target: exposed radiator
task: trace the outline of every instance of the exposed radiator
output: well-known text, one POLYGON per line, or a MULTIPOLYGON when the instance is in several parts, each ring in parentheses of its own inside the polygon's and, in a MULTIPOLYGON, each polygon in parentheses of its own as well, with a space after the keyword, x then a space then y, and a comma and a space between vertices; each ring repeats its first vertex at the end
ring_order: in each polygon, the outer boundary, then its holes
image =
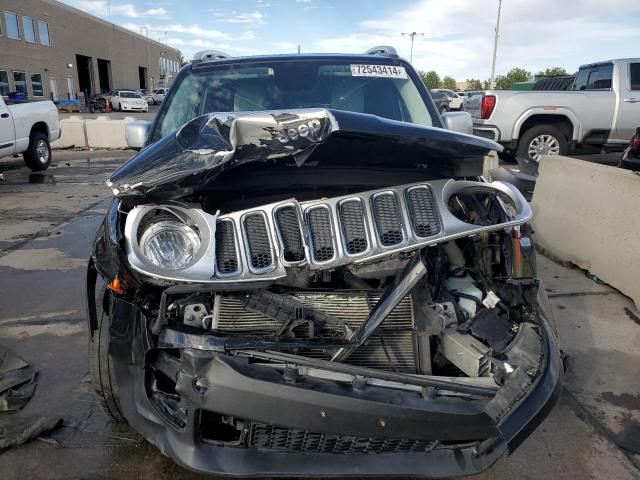
MULTIPOLYGON (((367 344, 356 349, 345 362, 355 365, 385 370, 395 370, 401 372, 417 372, 414 351, 414 336, 411 298, 407 295, 383 322, 376 332, 369 340, 367 344)), ((291 294, 292 298, 344 321, 355 331, 364 323, 373 307, 380 298, 381 293, 353 292, 314 292, 302 291, 291 294)), ((230 295, 220 296, 217 330, 222 332, 264 335, 273 334, 279 330, 281 323, 264 315, 246 310, 238 298, 230 295)), ((330 354, 319 351, 307 351, 302 353, 309 356, 326 358, 330 354)))

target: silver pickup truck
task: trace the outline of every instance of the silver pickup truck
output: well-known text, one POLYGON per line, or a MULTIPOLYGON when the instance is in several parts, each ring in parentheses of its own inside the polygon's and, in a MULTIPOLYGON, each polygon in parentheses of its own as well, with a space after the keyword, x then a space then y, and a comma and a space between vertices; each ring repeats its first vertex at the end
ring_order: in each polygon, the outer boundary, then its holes
POLYGON ((51 157, 50 142, 54 141, 60 137, 60 127, 57 109, 52 101, 42 101, 11 105, 7 105, 0 95, 0 158, 21 153, 27 166, 34 171, 47 169, 50 163, 51 157))
POLYGON ((571 91, 511 91, 491 90, 479 91, 465 99, 464 109, 473 116, 474 134, 496 141, 513 150, 518 157, 537 160, 540 155, 555 154, 566 154, 570 148, 583 144, 622 150, 640 124, 640 58, 614 60, 581 66, 577 74, 571 91))

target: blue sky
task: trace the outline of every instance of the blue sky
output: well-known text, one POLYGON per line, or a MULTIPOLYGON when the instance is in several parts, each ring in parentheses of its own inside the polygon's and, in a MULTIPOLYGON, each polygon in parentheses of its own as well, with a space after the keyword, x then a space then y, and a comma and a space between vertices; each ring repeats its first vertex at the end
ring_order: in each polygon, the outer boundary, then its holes
MULTIPOLYGON (((460 81, 469 78, 489 78, 493 37, 498 0, 214 0, 210 1, 174 0, 111 0, 111 21, 139 33, 149 31, 149 36, 181 50, 188 60, 196 51, 209 48, 221 50, 233 55, 245 55, 294 52, 299 44, 303 52, 362 52, 375 45, 394 45, 404 58, 409 58, 409 40, 400 33, 415 31, 425 34, 415 38, 413 63, 419 70, 435 69, 441 76, 450 75, 460 81)), ((535 72, 546 67, 561 66, 572 72, 581 64, 612 58, 640 56, 640 0, 503 0, 497 72, 504 73, 515 65, 535 72)), ((108 2, 104 0, 64 0, 64 2, 108 20, 108 2)))

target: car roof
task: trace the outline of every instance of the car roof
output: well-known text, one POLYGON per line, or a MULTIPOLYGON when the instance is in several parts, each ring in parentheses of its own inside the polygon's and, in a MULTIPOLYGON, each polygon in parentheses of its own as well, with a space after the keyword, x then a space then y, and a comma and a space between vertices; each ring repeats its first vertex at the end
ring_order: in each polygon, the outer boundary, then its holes
POLYGON ((394 64, 404 60, 400 57, 396 55, 379 54, 375 55, 369 54, 347 54, 325 53, 316 53, 312 54, 287 54, 261 55, 221 58, 207 58, 191 62, 192 68, 196 68, 208 66, 229 64, 242 63, 247 63, 275 61, 300 60, 329 60, 333 59, 338 60, 348 60, 394 64))

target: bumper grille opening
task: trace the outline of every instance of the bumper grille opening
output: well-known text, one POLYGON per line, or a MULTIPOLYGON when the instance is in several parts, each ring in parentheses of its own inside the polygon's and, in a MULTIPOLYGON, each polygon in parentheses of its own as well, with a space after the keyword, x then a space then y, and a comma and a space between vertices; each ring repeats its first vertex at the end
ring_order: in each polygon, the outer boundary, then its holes
POLYGON ((300 222, 296 208, 291 206, 286 206, 277 210, 276 215, 276 222, 282 241, 283 255, 285 260, 289 262, 299 262, 305 260, 305 253, 300 228, 300 222))
POLYGON ((348 254, 358 254, 366 251, 368 247, 364 214, 364 210, 361 201, 355 199, 345 201, 340 204, 339 209, 340 221, 345 243, 345 248, 348 254))
POLYGON ((398 201, 394 193, 382 193, 373 197, 373 208, 376 225, 381 244, 384 246, 391 246, 400 244, 404 240, 403 221, 398 201))
POLYGON ((257 213, 246 216, 243 222, 249 249, 250 262, 252 267, 257 270, 262 270, 268 268, 273 264, 273 260, 271 252, 270 240, 265 219, 263 215, 257 213))
POLYGON ((427 186, 410 188, 407 192, 407 202, 412 226, 416 235, 425 238, 437 234, 440 230, 440 225, 437 212, 433 200, 432 193, 427 186))
POLYGON ((365 454, 411 452, 426 452, 432 449, 437 445, 437 441, 398 439, 384 439, 309 432, 305 430, 269 425, 261 423, 253 423, 249 439, 249 447, 265 450, 309 452, 339 454, 365 454))
POLYGON ((238 272, 239 266, 238 257, 236 247, 234 228, 232 221, 221 221, 216 224, 215 242, 216 246, 216 267, 219 273, 226 275, 238 272))
POLYGON ((315 261, 320 262, 325 262, 334 258, 335 254, 333 239, 333 233, 331 225, 331 217, 329 211, 323 207, 310 209, 307 213, 308 224, 311 236, 312 247, 312 251, 315 261))
POLYGON ((200 436, 203 441, 229 443, 234 444, 238 444, 241 440, 244 421, 230 416, 226 416, 213 412, 202 410, 200 413, 199 426, 200 436))

